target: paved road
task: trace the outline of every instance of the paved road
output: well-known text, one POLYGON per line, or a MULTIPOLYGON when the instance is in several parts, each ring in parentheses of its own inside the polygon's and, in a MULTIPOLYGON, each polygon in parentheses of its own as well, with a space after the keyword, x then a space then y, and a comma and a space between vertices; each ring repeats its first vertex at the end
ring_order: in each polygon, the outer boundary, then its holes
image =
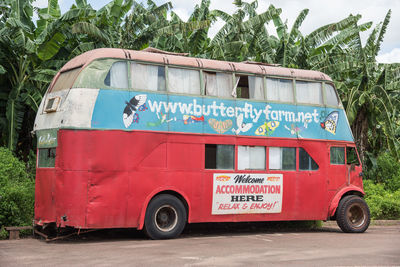
POLYGON ((261 266, 272 265, 333 266, 400 265, 400 224, 385 226, 371 226, 365 234, 343 234, 333 223, 325 224, 321 229, 311 230, 281 229, 275 225, 259 224, 240 224, 236 226, 221 224, 207 224, 190 226, 179 239, 159 241, 148 240, 138 231, 116 231, 82 235, 78 238, 47 243, 43 241, 30 238, 12 241, 0 241, 0 266, 176 266, 191 265, 208 266, 261 266))

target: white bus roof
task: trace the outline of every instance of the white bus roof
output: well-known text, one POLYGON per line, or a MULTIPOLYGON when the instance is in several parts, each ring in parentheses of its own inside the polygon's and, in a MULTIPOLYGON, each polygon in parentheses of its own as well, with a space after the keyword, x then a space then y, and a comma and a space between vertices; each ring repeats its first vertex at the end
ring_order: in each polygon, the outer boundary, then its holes
POLYGON ((62 72, 79 67, 85 66, 95 60, 103 58, 113 58, 151 62, 159 64, 172 65, 177 65, 182 66, 225 71, 236 72, 252 73, 261 75, 276 76, 309 80, 321 80, 332 81, 330 77, 323 72, 299 69, 295 69, 273 66, 269 66, 262 63, 244 63, 223 61, 198 58, 183 56, 176 53, 161 53, 154 49, 148 50, 153 52, 140 51, 112 48, 101 48, 86 52, 74 58, 65 64, 59 72, 62 72))

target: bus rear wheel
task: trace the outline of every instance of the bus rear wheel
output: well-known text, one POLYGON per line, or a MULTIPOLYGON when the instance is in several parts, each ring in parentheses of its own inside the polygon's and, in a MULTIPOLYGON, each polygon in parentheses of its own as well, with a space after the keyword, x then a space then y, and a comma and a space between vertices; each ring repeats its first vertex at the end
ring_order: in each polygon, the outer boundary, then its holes
POLYGON ((339 204, 337 210, 336 218, 338 226, 340 227, 343 232, 350 233, 361 233, 366 231, 370 223, 370 213, 369 208, 367 204, 364 199, 358 196, 350 195, 352 196, 347 196, 342 199, 339 204))
POLYGON ((152 199, 146 211, 145 219, 144 230, 147 236, 152 239, 167 239, 174 238, 181 234, 185 226, 187 218, 187 213, 185 208, 183 204, 179 199, 174 196, 166 194, 161 194, 152 199))

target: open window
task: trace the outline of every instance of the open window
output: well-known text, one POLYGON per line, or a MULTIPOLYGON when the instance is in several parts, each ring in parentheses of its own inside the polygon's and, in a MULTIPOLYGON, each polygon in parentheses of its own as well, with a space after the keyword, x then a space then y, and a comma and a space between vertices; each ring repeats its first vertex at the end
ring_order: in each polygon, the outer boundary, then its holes
POLYGON ((236 94, 237 98, 244 98, 249 99, 249 81, 248 76, 236 76, 236 81, 235 85, 236 89, 236 94))
POLYGON ((250 99, 263 100, 264 98, 264 84, 263 79, 262 77, 252 76, 237 75, 236 78, 236 94, 238 98, 245 98, 250 99))

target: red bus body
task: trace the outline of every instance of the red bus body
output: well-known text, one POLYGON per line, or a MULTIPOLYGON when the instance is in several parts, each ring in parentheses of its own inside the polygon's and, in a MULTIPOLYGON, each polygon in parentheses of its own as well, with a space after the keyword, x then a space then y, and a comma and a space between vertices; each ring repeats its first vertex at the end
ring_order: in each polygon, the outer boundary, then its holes
MULTIPOLYGON (((60 227, 70 226, 81 229, 96 228, 143 228, 148 205, 153 198, 162 193, 170 194, 181 200, 187 210, 187 223, 214 222, 317 220, 327 220, 334 216, 340 200, 346 195, 353 194, 361 196, 364 194, 361 176, 362 169, 361 164, 351 164, 333 165, 330 160, 330 147, 356 148, 353 140, 336 140, 303 138, 263 137, 184 132, 111 129, 96 129, 93 114, 91 127, 69 126, 49 127, 56 130, 52 138, 56 138, 54 167, 37 167, 36 179, 35 223, 39 225, 54 223, 60 227), (244 214, 212 214, 214 174, 227 172, 239 174, 278 174, 283 176, 282 187, 282 207, 280 212, 270 213, 256 213, 248 212, 244 214), (264 170, 239 170, 238 165, 238 146, 264 146, 268 155, 270 147, 296 147, 296 170, 274 170, 269 168, 269 159, 266 155, 266 166, 264 170), (233 170, 205 169, 205 144, 226 144, 235 146, 235 164, 233 170), (299 151, 298 147, 304 149, 318 164, 318 170, 299 171, 299 151)), ((57 116, 56 112, 41 112, 45 122, 51 116, 57 116)), ((236 206, 227 204, 219 207, 228 211, 236 206)), ((40 122, 38 118, 35 127, 39 127, 40 122)), ((47 126, 43 126, 38 132, 47 126)))

